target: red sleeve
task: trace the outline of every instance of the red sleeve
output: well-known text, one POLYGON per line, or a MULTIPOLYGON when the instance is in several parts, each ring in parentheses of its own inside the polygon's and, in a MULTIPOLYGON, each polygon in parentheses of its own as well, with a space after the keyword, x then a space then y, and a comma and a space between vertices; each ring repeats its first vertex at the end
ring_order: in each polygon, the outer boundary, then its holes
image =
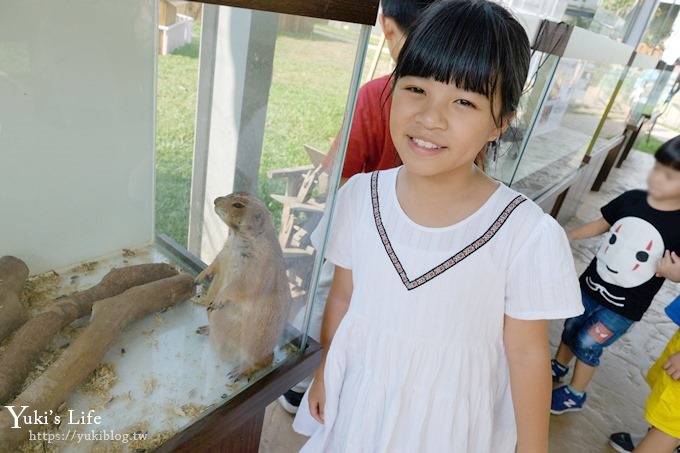
POLYGON ((359 91, 342 173, 343 177, 348 178, 356 174, 375 170, 379 168, 385 146, 386 140, 393 147, 389 131, 389 112, 390 76, 388 75, 370 81, 363 85, 359 91))
MULTIPOLYGON (((390 136, 389 123, 389 118, 391 103, 391 75, 386 75, 363 84, 359 90, 342 172, 342 176, 347 179, 356 174, 394 167, 401 164, 390 136)), ((336 158, 339 136, 336 136, 322 165, 328 171, 336 158)))

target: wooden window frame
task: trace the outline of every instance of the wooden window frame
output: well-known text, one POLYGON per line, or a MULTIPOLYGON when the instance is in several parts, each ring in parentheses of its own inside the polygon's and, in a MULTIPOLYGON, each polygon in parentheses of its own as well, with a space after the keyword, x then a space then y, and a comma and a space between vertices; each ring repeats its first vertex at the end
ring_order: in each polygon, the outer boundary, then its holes
POLYGON ((379 0, 261 0, 209 0, 205 3, 281 13, 286 14, 328 19, 367 25, 375 25, 378 11, 379 0))

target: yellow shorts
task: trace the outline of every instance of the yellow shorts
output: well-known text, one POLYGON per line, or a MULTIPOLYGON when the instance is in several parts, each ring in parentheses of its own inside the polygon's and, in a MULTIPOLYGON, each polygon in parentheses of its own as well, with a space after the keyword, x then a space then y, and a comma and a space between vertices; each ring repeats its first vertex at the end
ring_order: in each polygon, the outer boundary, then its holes
POLYGON ((645 411, 645 418, 651 425, 671 436, 680 439, 680 381, 673 380, 662 367, 670 355, 680 351, 680 330, 678 330, 668 343, 661 356, 650 369, 647 376, 647 381, 651 388, 651 392, 647 400, 645 411))

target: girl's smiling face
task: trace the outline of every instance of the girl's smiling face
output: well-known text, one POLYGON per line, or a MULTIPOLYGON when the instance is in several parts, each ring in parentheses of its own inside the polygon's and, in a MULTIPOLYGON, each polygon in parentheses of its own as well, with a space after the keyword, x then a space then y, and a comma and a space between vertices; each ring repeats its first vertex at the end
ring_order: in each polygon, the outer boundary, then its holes
MULTIPOLYGON (((456 85, 439 82, 431 78, 405 76, 398 79, 393 90, 390 124, 392 139, 403 163, 409 170, 424 176, 441 174, 455 171, 460 169, 469 170, 480 150, 490 141, 497 139, 507 125, 506 120, 501 128, 494 122, 489 99, 481 94, 460 89, 456 85)), ((494 105, 495 112, 501 111, 499 105, 494 105)), ((493 96, 497 101, 500 96, 493 96)))

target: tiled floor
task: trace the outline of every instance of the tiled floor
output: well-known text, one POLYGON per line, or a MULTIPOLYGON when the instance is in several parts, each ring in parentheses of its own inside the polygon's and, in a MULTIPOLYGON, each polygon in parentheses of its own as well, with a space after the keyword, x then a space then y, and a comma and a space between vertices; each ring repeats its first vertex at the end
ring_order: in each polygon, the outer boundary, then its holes
MULTIPOLYGON (((646 371, 661 351, 676 327, 663 315, 663 307, 678 293, 678 287, 667 282, 662 289, 642 321, 634 326, 630 332, 604 354, 602 362, 589 388, 589 399, 583 412, 552 416, 550 453, 587 453, 614 452, 607 444, 608 435, 613 432, 627 430, 643 433, 647 426, 641 414, 648 391, 644 378, 646 371)), ((568 230, 597 217, 601 206, 622 192, 632 188, 644 188, 647 173, 653 164, 653 157, 634 150, 619 170, 614 168, 599 192, 590 192, 575 216, 564 226, 568 230)), ((260 448, 260 453, 288 453, 297 452, 306 439, 291 430, 292 418, 275 401, 267 410, 260 448)), ((599 245, 599 238, 573 242, 572 247, 578 273, 584 269, 599 245)), ((558 344, 562 323, 555 320, 551 325, 551 343, 554 349, 558 344)))

